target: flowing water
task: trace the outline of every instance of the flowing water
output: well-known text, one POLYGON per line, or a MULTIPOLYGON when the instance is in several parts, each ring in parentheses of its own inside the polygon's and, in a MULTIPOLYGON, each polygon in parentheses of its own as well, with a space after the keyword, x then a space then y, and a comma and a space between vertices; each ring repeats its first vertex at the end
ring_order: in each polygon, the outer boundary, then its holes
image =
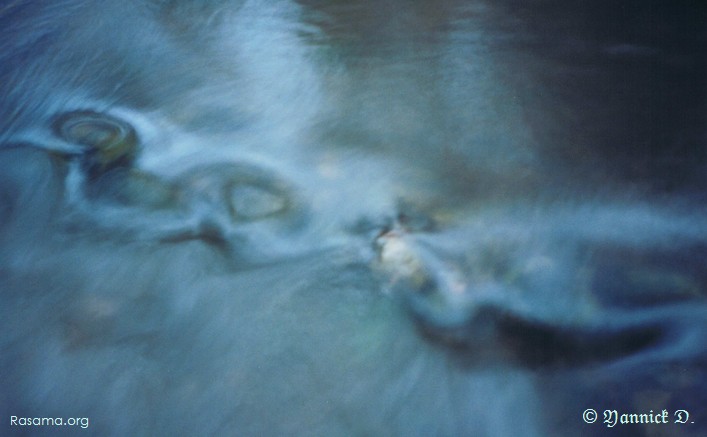
POLYGON ((409 436, 604 435, 604 410, 638 414, 669 412, 669 424, 617 424, 622 435, 703 435, 707 427, 707 324, 707 8, 699 1, 658 2, 374 1, 15 1, 0 3, 0 435, 394 435, 409 436), (10 418, 89 418, 88 428, 13 425, 10 418), (596 424, 582 420, 587 408, 599 412, 596 424), (686 423, 675 423, 677 409, 690 413, 686 423))

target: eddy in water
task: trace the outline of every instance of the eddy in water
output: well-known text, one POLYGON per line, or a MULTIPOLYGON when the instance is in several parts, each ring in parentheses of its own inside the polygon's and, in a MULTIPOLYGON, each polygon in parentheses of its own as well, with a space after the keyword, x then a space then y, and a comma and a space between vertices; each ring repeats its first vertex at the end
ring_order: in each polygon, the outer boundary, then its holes
POLYGON ((158 0, 17 2, 0 5, 0 426, 2 435, 79 434, 85 428, 95 435, 385 435, 418 436, 604 435, 604 414, 669 414, 669 423, 615 423, 627 435, 703 435, 707 427, 707 293, 707 157, 705 145, 705 8, 693 2, 583 5, 564 2, 522 5, 509 1, 436 2, 214 1, 183 2, 158 0))

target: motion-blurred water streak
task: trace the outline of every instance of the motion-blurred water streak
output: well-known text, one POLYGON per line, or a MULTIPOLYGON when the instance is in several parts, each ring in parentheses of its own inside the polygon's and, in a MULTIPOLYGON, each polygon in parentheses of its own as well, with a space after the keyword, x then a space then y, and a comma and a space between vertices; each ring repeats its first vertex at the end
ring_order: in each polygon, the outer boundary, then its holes
POLYGON ((670 423, 618 423, 621 435, 703 436, 707 428, 707 62, 707 7, 700 2, 460 1, 288 1, 228 0, 18 1, 0 6, 0 435, 78 434, 77 426, 21 425, 16 418, 89 418, 91 435, 389 435, 416 436, 605 435, 604 410, 628 414, 670 411, 670 423), (599 412, 596 424, 582 419, 587 408, 599 412), (677 410, 689 412, 689 423, 675 423, 677 410))

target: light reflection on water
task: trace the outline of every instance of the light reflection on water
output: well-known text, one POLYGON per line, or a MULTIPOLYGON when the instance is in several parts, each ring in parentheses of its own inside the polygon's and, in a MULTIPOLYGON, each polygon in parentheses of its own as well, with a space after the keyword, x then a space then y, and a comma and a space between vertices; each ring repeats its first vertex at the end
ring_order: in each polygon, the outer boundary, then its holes
MULTIPOLYGON (((580 415, 587 408, 640 412, 683 409, 704 416, 707 230, 704 200, 704 78, 698 81, 703 41, 687 37, 675 23, 700 30, 689 7, 680 4, 670 10, 685 21, 666 20, 659 41, 641 23, 660 19, 636 5, 636 22, 607 11, 607 34, 591 23, 598 11, 575 5, 535 6, 457 2, 396 4, 320 2, 127 3, 90 5, 70 2, 45 6, 19 2, 0 10, 0 93, 0 239, 1 415, 88 416, 95 432, 107 435, 275 435, 491 435, 602 434, 602 424, 586 425, 580 415), (667 78, 681 83, 668 90, 659 83, 667 78), (683 97, 679 118, 674 96, 683 97)), ((703 422, 669 430, 699 436, 703 422)))

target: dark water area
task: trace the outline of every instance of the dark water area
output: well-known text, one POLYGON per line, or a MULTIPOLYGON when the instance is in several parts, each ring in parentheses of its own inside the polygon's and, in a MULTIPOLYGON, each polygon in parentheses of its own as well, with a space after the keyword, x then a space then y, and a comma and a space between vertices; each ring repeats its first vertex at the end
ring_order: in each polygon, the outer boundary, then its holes
POLYGON ((707 431, 707 7, 703 1, 387 1, 33 1, 0 1, 0 435, 127 435, 538 436, 553 435, 704 436, 707 431))

